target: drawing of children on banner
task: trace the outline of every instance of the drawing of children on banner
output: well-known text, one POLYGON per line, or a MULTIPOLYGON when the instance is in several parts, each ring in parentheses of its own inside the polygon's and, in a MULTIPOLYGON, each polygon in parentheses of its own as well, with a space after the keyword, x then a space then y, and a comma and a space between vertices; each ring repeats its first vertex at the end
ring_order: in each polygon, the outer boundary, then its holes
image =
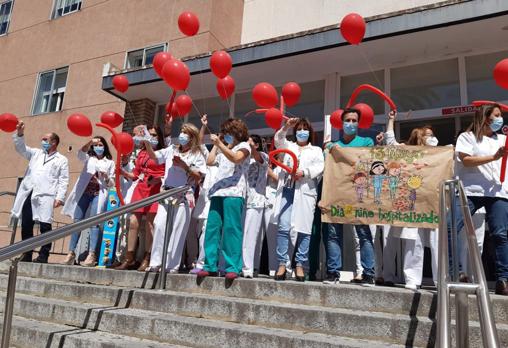
POLYGON ((378 204, 382 204, 381 196, 384 180, 388 177, 386 176, 387 170, 383 161, 374 161, 371 166, 370 173, 369 173, 372 181, 372 185, 374 189, 374 203, 378 204))
POLYGON ((397 191, 400 180, 401 170, 401 164, 397 162, 391 162, 387 164, 388 172, 388 179, 390 195, 390 198, 393 202, 397 197, 397 191))
POLYGON ((413 175, 409 177, 407 181, 407 185, 410 189, 409 194, 409 200, 410 204, 409 209, 410 211, 414 211, 416 207, 416 198, 417 200, 416 190, 420 188, 422 185, 423 181, 423 177, 419 175, 413 175))
POLYGON ((363 203, 364 192, 367 190, 368 186, 368 180, 367 176, 365 172, 357 172, 354 176, 353 181, 353 185, 354 185, 357 198, 358 203, 363 203))

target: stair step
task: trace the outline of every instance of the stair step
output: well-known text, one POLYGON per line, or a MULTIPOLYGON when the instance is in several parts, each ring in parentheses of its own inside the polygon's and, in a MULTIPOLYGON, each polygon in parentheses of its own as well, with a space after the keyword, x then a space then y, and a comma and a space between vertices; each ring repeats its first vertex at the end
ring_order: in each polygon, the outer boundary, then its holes
POLYGON ((76 347, 99 348, 183 348, 185 346, 164 344, 150 340, 128 337, 110 333, 77 328, 72 326, 43 322, 15 316, 13 318, 11 336, 11 346, 23 348, 55 348, 76 347))

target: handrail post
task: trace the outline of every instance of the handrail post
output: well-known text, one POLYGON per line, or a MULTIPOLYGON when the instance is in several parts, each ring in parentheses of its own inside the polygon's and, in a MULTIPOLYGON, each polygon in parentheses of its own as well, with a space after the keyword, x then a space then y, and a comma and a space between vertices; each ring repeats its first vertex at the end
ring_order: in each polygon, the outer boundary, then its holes
POLYGON ((451 281, 457 282, 459 277, 458 256, 457 249, 458 251, 458 233, 456 223, 456 207, 457 203, 456 201, 457 187, 455 179, 448 182, 449 192, 449 199, 450 197, 449 205, 451 228, 451 244, 449 247, 451 250, 451 281))
POLYGON ((16 284, 18 263, 20 259, 19 257, 15 257, 15 258, 11 260, 11 264, 9 268, 9 276, 8 280, 7 293, 5 301, 5 305, 3 325, 2 335, 2 339, 1 348, 8 348, 10 345, 10 338, 11 332, 14 303, 16 284))
POLYGON ((166 205, 166 211, 167 213, 165 230, 164 237, 163 249, 162 254, 162 259, 160 273, 159 282, 158 286, 159 290, 164 290, 166 285, 166 263, 168 250, 169 241, 172 233, 173 227, 173 204, 174 198, 168 198, 166 205))
POLYGON ((464 292, 455 292, 455 301, 456 333, 456 346, 462 348, 469 348, 469 337, 468 300, 468 294, 464 292))
POLYGON ((440 348, 448 348, 451 346, 450 331, 450 312, 449 307, 450 291, 447 285, 449 276, 449 261, 448 238, 446 194, 454 194, 454 192, 450 193, 450 189, 448 181, 441 183, 440 192, 439 208, 440 210, 440 218, 438 238, 438 297, 437 320, 437 327, 436 346, 440 348))
POLYGON ((10 245, 14 244, 15 240, 16 232, 17 232, 18 220, 19 222, 18 218, 14 217, 13 216, 12 223, 13 228, 10 241, 10 245))
POLYGON ((499 340, 491 303, 488 286, 475 233, 474 225, 469 210, 467 203, 467 199, 463 185, 459 181, 459 192, 461 203, 462 212, 464 216, 465 230, 467 237, 469 255, 473 272, 474 280, 479 286, 477 292, 477 300, 480 324, 483 342, 484 347, 491 348, 496 348, 500 347, 499 340))

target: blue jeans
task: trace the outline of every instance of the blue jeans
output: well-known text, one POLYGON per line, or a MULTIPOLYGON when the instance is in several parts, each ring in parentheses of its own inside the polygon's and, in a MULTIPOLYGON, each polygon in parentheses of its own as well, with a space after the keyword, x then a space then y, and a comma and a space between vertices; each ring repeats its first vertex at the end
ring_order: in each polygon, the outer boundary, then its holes
MULTIPOLYGON (((336 223, 329 223, 323 228, 326 243, 327 265, 327 272, 328 274, 340 276, 340 272, 342 268, 343 230, 343 225, 336 223)), ((355 225, 355 229, 360 243, 360 250, 361 262, 363 269, 363 276, 375 277, 375 258, 373 241, 371 232, 368 225, 355 225)))
MULTIPOLYGON (((291 227, 291 213, 293 204, 295 189, 293 188, 283 188, 281 207, 283 206, 279 215, 276 252, 277 254, 279 265, 286 265, 289 260, 290 262, 288 251, 291 227)), ((296 245, 296 252, 295 256, 296 266, 300 266, 306 269, 308 268, 308 259, 310 240, 310 234, 298 233, 296 245)))
MULTIPOLYGON (((74 214, 74 222, 77 222, 83 220, 89 208, 92 211, 97 211, 98 201, 98 196, 90 195, 84 192, 77 204, 74 214)), ((96 252, 98 247, 98 243, 100 235, 99 224, 90 228, 90 235, 89 252, 96 252)), ((71 237, 69 245, 69 251, 75 252, 81 233, 82 232, 75 232, 71 237)))
MULTIPOLYGON (((507 235, 508 225, 508 200, 495 197, 467 196, 469 209, 472 216, 480 207, 485 207, 486 211, 486 221, 489 227, 489 232, 495 244, 495 264, 496 268, 495 273, 497 280, 508 281, 508 239, 507 235)), ((459 204, 459 200, 456 198, 455 213, 457 231, 461 231, 464 225, 464 221, 459 204)), ((448 231, 449 239, 451 234, 451 219, 448 217, 448 231)), ((458 258, 460 261, 460 254, 458 258)))

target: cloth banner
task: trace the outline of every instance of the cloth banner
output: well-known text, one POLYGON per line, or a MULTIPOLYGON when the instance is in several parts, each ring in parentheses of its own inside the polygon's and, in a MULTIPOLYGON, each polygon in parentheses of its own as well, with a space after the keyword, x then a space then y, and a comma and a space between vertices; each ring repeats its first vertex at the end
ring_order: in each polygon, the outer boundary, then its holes
POLYGON ((322 199, 319 205, 322 212, 322 221, 329 223, 391 225, 405 227, 437 228, 439 223, 439 185, 444 180, 451 179, 453 175, 453 147, 395 146, 364 148, 339 147, 335 145, 326 157, 322 195, 322 199))

